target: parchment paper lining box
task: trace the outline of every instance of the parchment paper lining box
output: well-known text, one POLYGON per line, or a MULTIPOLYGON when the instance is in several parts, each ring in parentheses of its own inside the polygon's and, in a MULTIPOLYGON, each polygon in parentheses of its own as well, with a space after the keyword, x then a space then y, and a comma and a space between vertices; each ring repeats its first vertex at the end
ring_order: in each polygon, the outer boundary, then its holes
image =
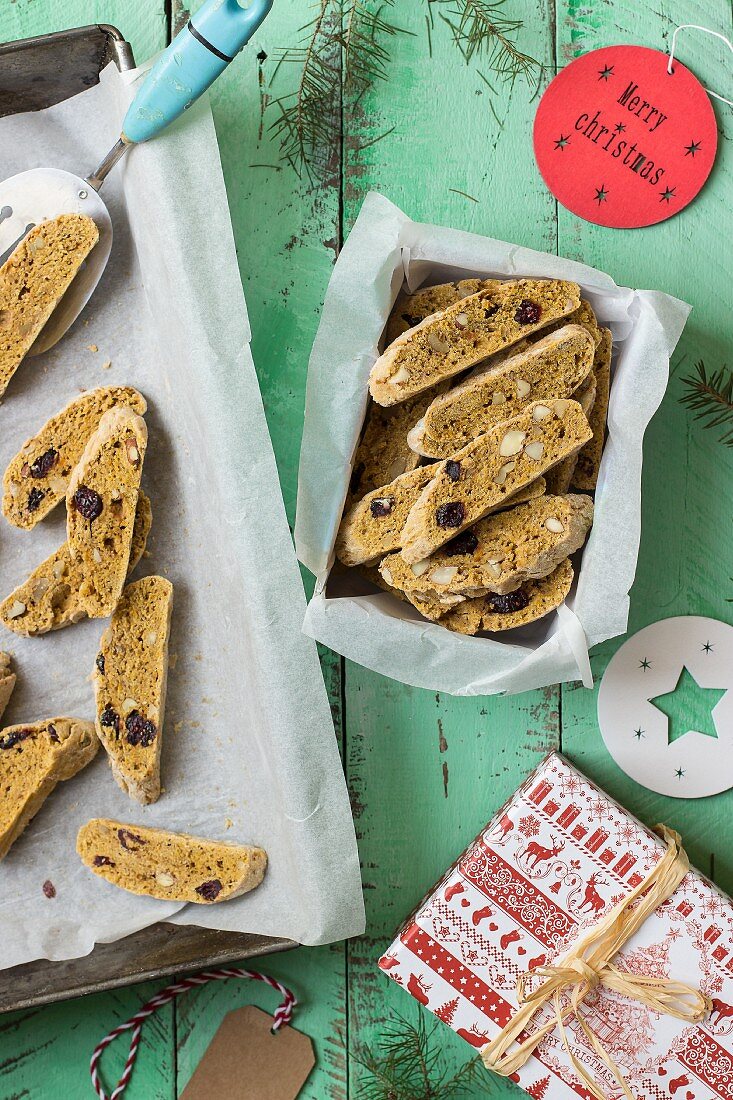
POLYGON ((369 194, 333 271, 309 365, 295 535, 298 557, 318 578, 304 621, 304 632, 352 660, 405 683, 458 695, 513 693, 574 679, 592 685, 588 647, 625 632, 640 539, 642 444, 644 432, 665 391, 671 356, 690 310, 686 304, 663 293, 618 287, 608 275, 579 263, 477 235, 414 222, 381 195, 369 194), (597 489, 595 519, 567 604, 536 624, 492 637, 463 637, 421 618, 416 610, 385 593, 378 593, 354 571, 331 576, 333 549, 368 401, 368 374, 378 355, 383 329, 398 292, 405 281, 409 289, 478 275, 482 277, 555 277, 578 282, 602 324, 611 328, 614 340, 613 375, 606 446, 597 489))

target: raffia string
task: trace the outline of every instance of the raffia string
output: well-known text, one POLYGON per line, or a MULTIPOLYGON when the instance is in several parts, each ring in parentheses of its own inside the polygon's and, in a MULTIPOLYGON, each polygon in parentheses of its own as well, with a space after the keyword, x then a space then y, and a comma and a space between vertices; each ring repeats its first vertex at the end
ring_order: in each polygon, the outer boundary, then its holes
POLYGON ((556 965, 539 967, 519 977, 516 989, 520 1008, 506 1026, 481 1052, 484 1065, 504 1077, 514 1074, 525 1064, 541 1041, 557 1027, 574 1071, 596 1100, 606 1100, 606 1094, 573 1053, 565 1026, 565 1019, 574 1016, 594 1051, 615 1077, 627 1100, 636 1100, 618 1067, 584 1019, 580 1008, 591 990, 600 984, 648 1006, 653 1011, 674 1016, 690 1023, 700 1022, 710 1010, 712 1001, 698 990, 681 982, 631 974, 618 969, 611 961, 659 905, 671 896, 688 871, 689 863, 678 834, 661 824, 655 831, 667 842, 667 851, 646 879, 586 935, 579 940, 556 965), (555 1017, 521 1042, 520 1037, 540 1009, 546 1005, 553 1009, 555 1017), (546 979, 535 990, 527 991, 527 982, 538 977, 546 979))

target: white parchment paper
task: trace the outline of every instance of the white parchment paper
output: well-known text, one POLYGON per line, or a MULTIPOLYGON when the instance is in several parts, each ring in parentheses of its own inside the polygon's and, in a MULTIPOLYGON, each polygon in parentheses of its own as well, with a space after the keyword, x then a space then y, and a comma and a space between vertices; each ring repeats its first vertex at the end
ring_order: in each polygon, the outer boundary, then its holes
POLYGON ((576 679, 592 686, 588 647, 625 631, 640 538, 642 445, 644 432, 666 389, 670 357, 690 312, 687 304, 662 293, 617 287, 609 276, 588 266, 493 239, 413 221, 382 196, 372 192, 367 198, 332 275, 310 361, 300 468, 295 544, 300 560, 317 576, 317 586, 304 620, 304 631, 350 659, 404 683, 459 695, 513 693, 576 679), (583 552, 575 556, 576 580, 565 605, 539 623, 491 637, 463 637, 422 619, 414 609, 360 581, 355 572, 329 579, 335 541, 368 399, 368 378, 385 324, 400 287, 406 282, 410 289, 473 276, 490 277, 554 277, 578 282, 602 324, 611 328, 614 341, 613 374, 606 445, 597 489, 594 525, 583 552))
MULTIPOLYGON (((154 523, 142 572, 161 572, 174 582, 172 653, 162 764, 164 793, 157 804, 140 808, 115 785, 103 751, 83 774, 59 786, 0 866, 1 967, 33 959, 73 958, 161 919, 280 936, 313 945, 356 934, 363 930, 363 908, 354 831, 327 699, 313 642, 300 633, 305 604, 249 346, 250 334, 209 105, 199 104, 162 137, 131 151, 103 188, 116 232, 110 264, 92 300, 69 334, 51 352, 22 364, 0 407, 0 467, 65 402, 87 387, 130 383, 146 394, 150 440, 142 482, 152 500, 154 523), (81 865, 73 847, 78 826, 97 815, 263 846, 270 856, 267 877, 255 892, 222 905, 185 907, 133 896, 102 881, 81 865), (56 887, 56 898, 45 899, 41 885, 48 878, 56 887)), ((1 170, 8 174, 39 166, 55 166, 85 175, 115 141, 136 74, 121 77, 111 65, 99 86, 45 112, 0 119, 1 170)), ((95 620, 34 640, 3 631, 0 645, 14 656, 20 680, 4 724, 66 714, 93 718, 93 694, 87 679, 105 623, 95 620)), ((30 533, 0 522, 0 591, 5 594, 66 537, 62 507, 30 533)))

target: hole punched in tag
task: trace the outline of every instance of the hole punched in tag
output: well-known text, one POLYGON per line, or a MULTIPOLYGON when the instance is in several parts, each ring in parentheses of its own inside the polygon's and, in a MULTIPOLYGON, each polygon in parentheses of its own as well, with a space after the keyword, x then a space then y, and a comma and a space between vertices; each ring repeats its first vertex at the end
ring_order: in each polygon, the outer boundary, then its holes
POLYGON ((272 1032, 272 1016, 252 1005, 228 1012, 181 1095, 181 1100, 295 1100, 316 1063, 311 1038, 291 1026, 272 1032))

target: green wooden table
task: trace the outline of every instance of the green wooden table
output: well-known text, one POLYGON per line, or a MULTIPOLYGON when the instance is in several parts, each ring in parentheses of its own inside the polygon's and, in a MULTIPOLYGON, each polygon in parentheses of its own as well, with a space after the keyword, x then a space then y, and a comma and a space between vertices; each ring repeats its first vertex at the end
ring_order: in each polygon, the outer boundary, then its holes
MULTIPOLYGON (((311 0, 276 0, 274 10, 251 46, 213 90, 213 106, 254 339, 253 348, 289 516, 293 519, 307 360, 334 258, 369 189, 378 188, 413 217, 494 236, 591 263, 626 285, 659 288, 686 299, 695 307, 678 353, 669 392, 645 439, 643 540, 631 607, 630 630, 671 614, 699 613, 733 621, 730 539, 732 453, 699 428, 680 404, 679 366, 703 356, 710 367, 733 361, 731 305, 731 190, 733 117, 717 106, 721 135, 717 165, 701 198, 677 218, 651 229, 620 232, 588 225, 557 206, 540 181, 530 148, 534 106, 522 85, 492 101, 475 64, 465 65, 439 23, 428 44, 425 0, 395 0, 395 20, 415 34, 394 39, 390 79, 334 120, 332 179, 313 187, 280 166, 261 114, 278 47, 293 44, 312 13, 311 0)), ((301 949, 267 959, 265 969, 294 986, 302 1001, 297 1024, 315 1040, 318 1062, 302 1094, 305 1100, 358 1098, 364 1070, 348 1055, 374 1039, 393 1013, 415 1014, 418 1007, 376 971, 375 959, 403 916, 549 748, 558 747, 649 824, 662 819, 681 831, 692 860, 727 890, 733 889, 733 793, 694 803, 663 799, 632 784, 609 759, 596 726, 596 693, 570 684, 510 698, 456 699, 403 687, 326 652, 322 660, 351 793, 362 860, 368 924, 364 938, 319 949, 301 949)), ((0 1096, 5 1099, 91 1096, 86 1063, 96 1041, 154 990, 147 985, 0 1018, 0 1096)), ((524 20, 520 44, 551 72, 587 49, 632 41, 664 49, 677 23, 701 23, 733 35, 731 0, 606 0, 506 0, 511 13, 524 20)), ((251 1001, 272 1008, 271 993, 239 983, 203 989, 158 1014, 146 1028, 129 1100, 178 1097, 226 1011, 251 1001)), ((141 60, 162 47, 188 12, 172 0, 6 0, 0 7, 0 42, 97 21, 118 25, 141 60)), ((682 40, 679 55, 708 84, 724 93, 733 86, 728 52, 705 38, 682 40)), ((446 1028, 443 1037, 449 1059, 459 1066, 467 1057, 466 1045, 446 1028)), ((601 645, 591 658, 598 679, 618 643, 601 645)), ((126 1052, 120 1047, 104 1060, 106 1080, 115 1080, 126 1052)), ((280 90, 297 79, 296 67, 279 73, 280 90)), ((495 1095, 518 1094, 514 1085, 499 1083, 495 1095)))

